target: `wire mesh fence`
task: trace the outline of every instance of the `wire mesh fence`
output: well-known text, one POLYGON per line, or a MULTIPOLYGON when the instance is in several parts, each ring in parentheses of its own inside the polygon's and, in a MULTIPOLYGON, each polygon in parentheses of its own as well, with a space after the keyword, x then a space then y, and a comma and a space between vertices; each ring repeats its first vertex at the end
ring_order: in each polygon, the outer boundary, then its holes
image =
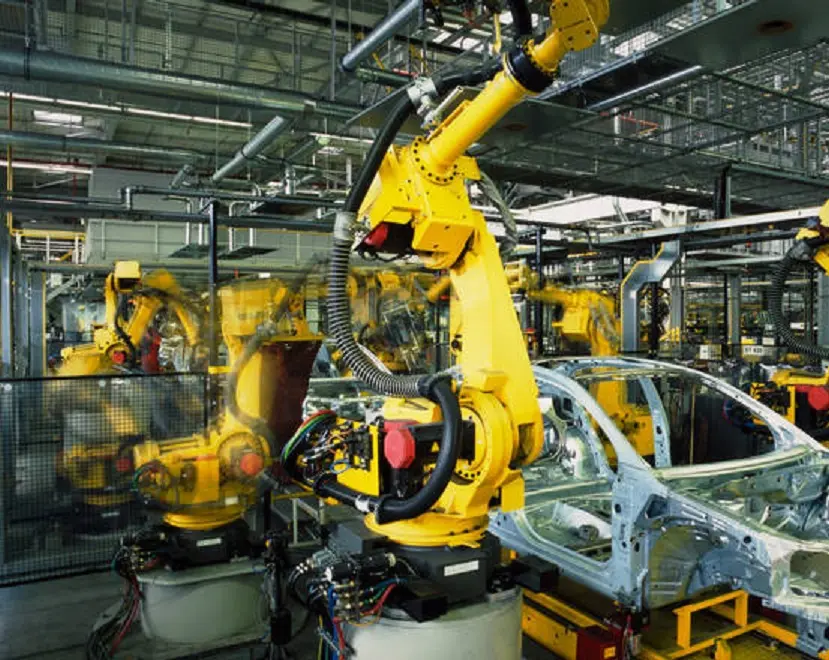
POLYGON ((138 375, 0 380, 0 577, 0 586, 104 568, 109 563, 118 538, 145 520, 132 489, 132 446, 146 440, 160 441, 186 437, 204 431, 206 418, 205 374, 138 375))

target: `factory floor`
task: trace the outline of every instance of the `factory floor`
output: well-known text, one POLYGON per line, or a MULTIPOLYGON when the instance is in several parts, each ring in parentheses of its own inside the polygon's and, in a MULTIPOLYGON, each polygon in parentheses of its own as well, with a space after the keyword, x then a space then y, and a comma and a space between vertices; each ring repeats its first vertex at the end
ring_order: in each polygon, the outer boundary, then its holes
MULTIPOLYGON (((110 573, 95 573, 10 587, 0 588, 0 660, 84 660, 86 639, 92 626, 101 612, 121 598, 122 586, 120 579, 110 573)), ((316 658, 317 641, 313 625, 308 624, 302 633, 289 647, 293 658, 300 660, 316 658)), ((212 653, 209 657, 221 660, 261 660, 266 648, 262 645, 256 648, 212 653)), ((139 635, 138 626, 133 626, 139 635)))

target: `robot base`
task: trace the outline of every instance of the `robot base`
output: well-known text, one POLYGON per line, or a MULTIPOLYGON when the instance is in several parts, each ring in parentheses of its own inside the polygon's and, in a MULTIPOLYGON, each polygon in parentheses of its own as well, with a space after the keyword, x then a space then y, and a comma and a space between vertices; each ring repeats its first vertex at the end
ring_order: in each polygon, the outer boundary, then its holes
POLYGON ((143 594, 141 605, 141 626, 146 637, 176 644, 202 644, 222 640, 253 629, 264 629, 267 613, 261 595, 263 564, 252 559, 193 568, 172 572, 162 568, 137 575, 143 594))
POLYGON ((521 620, 522 598, 520 589, 513 589, 494 596, 486 602, 451 609, 447 614, 433 621, 418 623, 410 619, 394 619, 391 611, 374 625, 359 627, 347 626, 345 633, 349 644, 361 660, 424 660, 517 660, 521 660, 521 620))

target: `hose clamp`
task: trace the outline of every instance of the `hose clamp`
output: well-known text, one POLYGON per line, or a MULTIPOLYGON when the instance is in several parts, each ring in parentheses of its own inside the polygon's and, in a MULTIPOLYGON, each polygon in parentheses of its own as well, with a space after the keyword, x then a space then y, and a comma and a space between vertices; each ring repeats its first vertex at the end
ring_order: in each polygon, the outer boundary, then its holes
POLYGON ((362 513, 366 514, 370 513, 370 498, 367 496, 358 496, 355 500, 355 508, 362 513))
POLYGON ((437 96, 437 89, 432 79, 428 77, 422 77, 415 80, 412 84, 407 87, 407 93, 414 107, 417 108, 424 99, 437 96))
POLYGON ((333 233, 333 239, 350 243, 353 239, 355 226, 357 215, 356 213, 344 211, 341 210, 336 212, 333 233))

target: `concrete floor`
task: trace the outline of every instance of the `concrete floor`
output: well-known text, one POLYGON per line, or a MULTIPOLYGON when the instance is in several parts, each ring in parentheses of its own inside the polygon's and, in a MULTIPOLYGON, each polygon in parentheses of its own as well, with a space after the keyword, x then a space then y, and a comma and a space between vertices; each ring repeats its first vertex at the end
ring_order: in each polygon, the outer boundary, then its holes
MULTIPOLYGON (((121 598, 122 588, 121 580, 111 573, 96 573, 11 587, 0 588, 0 660, 83 660, 86 641, 89 631, 101 612, 121 598)), ((295 660, 316 659, 317 642, 313 624, 309 624, 288 649, 295 660)), ((220 660, 259 660, 266 654, 264 645, 254 650, 228 651, 209 655, 220 660)), ((133 635, 140 635, 140 629, 136 624, 133 635)))
POLYGON ((119 599, 122 587, 118 578, 110 573, 99 573, 34 583, 15 587, 0 588, 0 658, 7 660, 35 659, 48 660, 83 658, 87 635, 101 610, 119 599))

